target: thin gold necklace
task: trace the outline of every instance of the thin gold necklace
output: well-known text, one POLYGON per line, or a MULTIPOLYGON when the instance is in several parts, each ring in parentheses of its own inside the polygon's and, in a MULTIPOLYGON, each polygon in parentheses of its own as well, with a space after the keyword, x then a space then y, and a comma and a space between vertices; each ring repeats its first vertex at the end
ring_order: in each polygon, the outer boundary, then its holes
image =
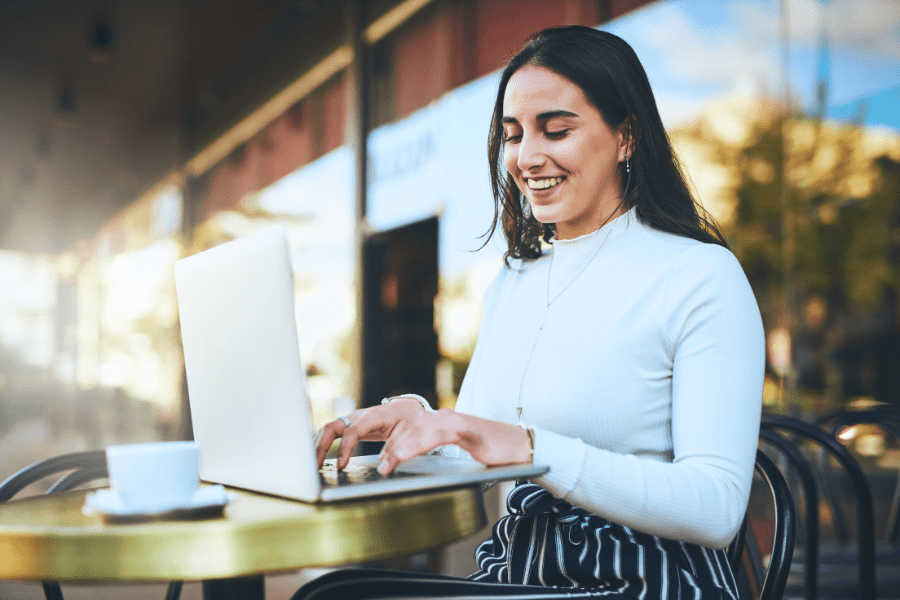
MULTIPOLYGON (((520 383, 517 398, 517 418, 521 420, 523 407, 522 406, 522 392, 524 384, 524 380, 531 362, 533 355, 550 307, 574 282, 583 273, 599 254, 612 232, 613 228, 611 226, 593 254, 585 264, 571 280, 551 300, 550 293, 550 284, 555 252, 555 248, 551 255, 550 264, 548 267, 546 309, 537 333, 530 351, 520 383)), ((612 218, 618 211, 621 206, 621 201, 620 204, 602 224, 598 229, 598 231, 608 224, 612 218)))

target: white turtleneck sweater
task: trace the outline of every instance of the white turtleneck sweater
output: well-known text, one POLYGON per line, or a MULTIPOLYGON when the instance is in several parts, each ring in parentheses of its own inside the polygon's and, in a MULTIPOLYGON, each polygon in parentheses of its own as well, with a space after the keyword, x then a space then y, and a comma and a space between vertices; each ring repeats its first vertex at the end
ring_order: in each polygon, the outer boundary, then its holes
POLYGON ((649 534, 715 548, 726 547, 738 530, 747 506, 757 444, 764 372, 764 335, 757 303, 737 259, 725 248, 661 232, 641 223, 633 209, 595 232, 573 240, 555 241, 552 251, 535 260, 513 261, 499 273, 485 295, 483 318, 477 343, 456 407, 458 411, 497 421, 518 423, 516 408, 521 401, 522 421, 535 431, 534 463, 550 465, 550 472, 534 481, 558 497, 614 522, 649 534))

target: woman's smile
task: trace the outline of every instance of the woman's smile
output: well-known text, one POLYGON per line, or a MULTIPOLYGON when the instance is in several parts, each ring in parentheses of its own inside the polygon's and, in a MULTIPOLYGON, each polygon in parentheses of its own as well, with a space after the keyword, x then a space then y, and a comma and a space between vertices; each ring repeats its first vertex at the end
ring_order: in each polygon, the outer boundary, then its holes
POLYGON ((503 159, 505 168, 530 204, 533 216, 540 222, 556 224, 556 239, 570 239, 596 230, 606 221, 622 211, 619 163, 624 161, 628 146, 621 127, 614 130, 608 126, 597 108, 589 102, 580 88, 569 80, 544 67, 526 66, 515 72, 509 80, 504 97, 502 119, 504 131, 503 159))
POLYGON ((529 178, 525 180, 529 188, 533 190, 546 190, 557 186, 564 181, 565 177, 553 177, 549 178, 529 178))

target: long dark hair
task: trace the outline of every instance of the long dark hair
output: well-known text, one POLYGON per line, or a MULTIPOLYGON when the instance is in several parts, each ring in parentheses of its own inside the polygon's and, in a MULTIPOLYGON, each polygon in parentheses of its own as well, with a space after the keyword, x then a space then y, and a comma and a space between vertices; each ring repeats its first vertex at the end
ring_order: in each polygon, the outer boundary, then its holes
POLYGON ((549 241, 555 233, 555 225, 539 223, 525 207, 527 202, 503 166, 503 101, 508 81, 517 70, 527 65, 547 68, 578 85, 586 97, 599 111, 608 126, 614 130, 624 123, 631 136, 630 174, 624 175, 624 163, 620 164, 623 186, 623 202, 627 208, 634 208, 642 221, 659 230, 727 247, 725 239, 714 220, 693 198, 664 128, 645 72, 633 49, 622 39, 610 33, 582 26, 552 27, 537 33, 503 70, 496 98, 488 142, 488 155, 494 206, 494 219, 486 236, 491 237, 500 226, 507 241, 506 258, 537 258, 541 251, 541 240, 549 241))

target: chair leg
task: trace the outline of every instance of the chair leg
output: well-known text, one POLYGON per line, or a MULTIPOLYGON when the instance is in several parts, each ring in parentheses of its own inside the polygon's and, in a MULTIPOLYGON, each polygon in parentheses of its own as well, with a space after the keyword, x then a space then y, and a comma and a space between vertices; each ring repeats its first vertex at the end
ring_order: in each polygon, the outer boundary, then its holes
POLYGON ((55 582, 42 582, 42 585, 44 592, 46 600, 64 600, 63 597, 60 585, 55 582))
POLYGON ((204 600, 264 600, 265 596, 264 585, 264 578, 260 576, 250 576, 238 578, 207 580, 202 582, 202 592, 204 600))
POLYGON ((183 585, 183 581, 173 581, 169 584, 166 596, 166 600, 179 600, 180 598, 183 585))
POLYGON ((755 597, 761 592, 766 575, 766 571, 763 563, 763 559, 756 536, 752 528, 748 527, 747 534, 747 541, 745 544, 745 562, 746 570, 753 592, 753 597, 755 597))
POLYGON ((736 572, 736 579, 738 590, 738 598, 741 600, 751 600, 757 597, 759 590, 759 586, 753 585, 752 578, 748 573, 749 562, 750 558, 744 554, 743 559, 744 566, 736 572))

